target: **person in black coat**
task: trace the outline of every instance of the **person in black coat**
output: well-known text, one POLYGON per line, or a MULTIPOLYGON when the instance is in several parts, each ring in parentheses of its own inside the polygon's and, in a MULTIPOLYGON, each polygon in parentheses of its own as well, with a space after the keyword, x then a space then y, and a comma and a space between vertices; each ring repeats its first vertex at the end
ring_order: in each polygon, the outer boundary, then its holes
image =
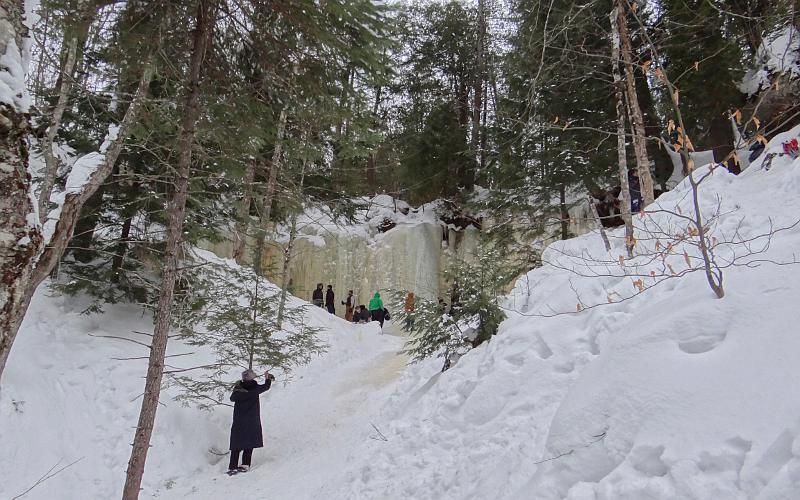
POLYGON ((260 414, 260 403, 259 396, 270 388, 274 376, 265 371, 265 384, 260 384, 255 380, 257 376, 253 370, 249 369, 242 372, 242 380, 236 383, 230 397, 230 401, 234 402, 233 421, 231 429, 230 444, 231 453, 228 474, 233 474, 239 472, 246 472, 250 467, 253 449, 263 447, 263 439, 260 414), (242 452, 242 465, 239 467, 239 456, 242 452))
POLYGON ((323 284, 318 282, 317 286, 312 295, 312 303, 316 306, 323 307, 323 284))
POLYGON ((335 314, 335 298, 334 293, 332 289, 332 285, 328 285, 325 297, 325 304, 327 311, 331 314, 335 314))

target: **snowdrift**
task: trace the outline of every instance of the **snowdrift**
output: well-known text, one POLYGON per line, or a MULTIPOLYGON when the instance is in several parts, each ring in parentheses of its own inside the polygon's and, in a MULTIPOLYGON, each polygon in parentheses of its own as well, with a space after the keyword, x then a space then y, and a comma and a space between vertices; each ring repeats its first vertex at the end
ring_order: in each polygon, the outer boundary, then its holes
MULTIPOLYGON (((681 276, 660 281, 647 276, 657 265, 646 255, 612 266, 625 251, 622 232, 611 233, 613 249, 607 253, 597 232, 550 246, 544 254, 545 265, 520 279, 507 303, 509 318, 491 343, 469 353, 452 369, 439 375, 440 359, 410 368, 381 412, 387 442, 366 443, 337 498, 364 498, 673 499, 796 499, 800 488, 800 374, 797 365, 800 341, 795 312, 800 290, 800 265, 774 265, 794 261, 800 238, 800 161, 780 154, 782 142, 800 133, 798 128, 773 140, 760 160, 738 178, 719 167, 700 185, 700 201, 705 217, 714 218, 711 237, 745 243, 718 246, 716 254, 724 269, 725 299, 716 299, 702 272, 682 273, 699 258, 696 247, 676 241, 666 261, 681 276), (645 291, 638 294, 637 278, 645 291)), ((692 214, 691 191, 686 180, 647 209, 652 213, 636 220, 639 255, 653 251, 657 242, 642 236, 643 228, 686 229, 686 222, 675 214, 692 214)), ((694 174, 700 176, 709 171, 705 166, 694 174)))

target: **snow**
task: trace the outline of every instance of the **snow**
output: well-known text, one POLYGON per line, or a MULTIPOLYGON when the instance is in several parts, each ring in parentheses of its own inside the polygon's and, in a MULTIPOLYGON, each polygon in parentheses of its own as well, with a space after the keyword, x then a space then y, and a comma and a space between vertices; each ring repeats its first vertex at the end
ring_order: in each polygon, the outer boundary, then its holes
POLYGON ((786 74, 794 78, 800 76, 800 34, 795 26, 790 24, 767 36, 758 50, 755 58, 756 66, 747 72, 739 85, 740 91, 749 97, 770 86, 771 82, 770 75, 786 74))
POLYGON ((27 92, 25 82, 25 68, 23 65, 23 56, 21 50, 13 39, 9 39, 6 51, 0 58, 0 67, 4 67, 4 71, 0 71, 0 102, 4 103, 23 113, 27 112, 30 106, 30 98, 27 92))
MULTIPOLYGON (((781 154, 781 142, 800 134, 800 127, 776 137, 759 160, 737 178, 720 168, 697 167, 695 175, 711 174, 701 185, 699 202, 707 218, 719 208, 710 237, 756 238, 751 247, 764 252, 749 256, 740 245, 721 245, 716 251, 721 262, 750 263, 724 269, 725 298, 716 299, 701 271, 663 280, 637 295, 632 280, 654 266, 644 254, 656 243, 642 236, 644 227, 685 228, 685 221, 665 211, 692 213, 688 181, 660 197, 644 217, 636 217, 639 256, 617 265, 580 260, 579 255, 616 262, 625 244, 620 229, 608 232, 614 248, 607 254, 597 232, 550 245, 543 254, 545 265, 521 277, 505 301, 508 317, 496 338, 462 357, 450 370, 440 374, 441 358, 408 367, 397 353, 404 339, 394 335, 380 335, 375 325, 349 325, 315 307, 310 313, 312 323, 328 327, 329 351, 261 398, 266 447, 255 451, 253 471, 231 478, 224 476, 226 458, 209 453, 209 448, 226 449, 230 409, 201 413, 163 399, 148 460, 142 499, 263 497, 301 499, 609 499, 793 499, 800 490, 800 378, 796 360, 800 347, 795 310, 800 291, 800 266, 769 263, 793 261, 800 241, 800 161, 781 154), (769 224, 780 230, 765 244, 769 224), (762 162, 775 152, 769 170, 762 162)), ((118 498, 137 414, 145 361, 114 361, 144 354, 132 343, 87 334, 142 338, 131 331, 149 331, 151 320, 134 306, 109 306, 104 316, 80 316, 80 301, 38 291, 13 350, 0 393, 1 499, 21 493, 54 465, 81 460, 25 495, 28 499, 118 498)), ((696 263, 696 248, 676 241, 674 255, 666 257, 677 271, 687 270, 683 250, 696 263)), ((187 346, 171 341, 170 353, 186 352, 187 346)))
MULTIPOLYGON (((138 340, 147 339, 132 332, 152 332, 152 319, 136 306, 108 306, 102 316, 81 316, 83 300, 54 296, 43 286, 36 294, 20 332, 3 379, 3 389, 0 395, 0 470, 7 471, 0 481, 0 498, 11 498, 28 488, 50 468, 79 461, 25 495, 25 499, 106 499, 120 496, 139 408, 146 360, 121 361, 114 359, 148 355, 146 349, 122 340, 100 337, 106 335, 138 340)), ((310 323, 328 329, 322 336, 331 347, 326 355, 293 372, 292 381, 281 378, 262 399, 266 449, 255 450, 253 475, 234 478, 252 493, 264 492, 282 498, 310 498, 336 484, 336 470, 330 466, 348 460, 347 444, 378 435, 370 424, 369 413, 405 364, 405 358, 397 355, 403 340, 390 334, 380 335, 378 325, 350 325, 318 308, 311 308, 310 323), (276 478, 270 482, 258 484, 258 469, 276 478), (299 471, 305 471, 306 480, 296 481, 299 471)), ((170 387, 160 406, 141 498, 224 498, 233 480, 223 475, 228 459, 208 450, 227 450, 231 411, 227 406, 211 413, 184 407, 170 400, 176 393, 170 387)), ((168 360, 169 364, 188 366, 201 363, 206 353, 168 360)), ((171 339, 168 354, 198 351, 171 339)), ((211 254, 197 251, 199 257, 223 263, 211 254)))

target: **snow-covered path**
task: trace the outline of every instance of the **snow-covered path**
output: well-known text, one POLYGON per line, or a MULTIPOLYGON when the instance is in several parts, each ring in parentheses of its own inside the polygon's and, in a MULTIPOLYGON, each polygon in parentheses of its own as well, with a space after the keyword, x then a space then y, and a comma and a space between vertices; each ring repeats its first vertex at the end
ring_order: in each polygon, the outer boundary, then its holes
POLYGON ((265 448, 254 451, 253 471, 230 478, 223 474, 227 461, 227 455, 206 475, 191 477, 193 484, 181 485, 160 492, 157 497, 168 499, 188 498, 217 499, 234 492, 245 493, 260 498, 267 494, 271 498, 331 498, 330 492, 340 485, 342 467, 352 459, 351 455, 356 443, 379 436, 372 426, 371 415, 375 413, 384 399, 387 384, 397 378, 405 366, 406 358, 396 353, 402 346, 402 339, 393 335, 379 335, 377 325, 343 326, 335 335, 349 336, 332 342, 330 352, 304 369, 304 374, 285 387, 279 383, 262 398, 262 418, 264 422, 265 448))

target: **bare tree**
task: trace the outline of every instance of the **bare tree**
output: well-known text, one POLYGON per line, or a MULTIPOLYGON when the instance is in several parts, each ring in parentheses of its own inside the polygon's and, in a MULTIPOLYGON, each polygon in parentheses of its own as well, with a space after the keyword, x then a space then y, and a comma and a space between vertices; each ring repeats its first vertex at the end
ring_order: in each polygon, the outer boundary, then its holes
POLYGON ((625 120, 623 84, 619 70, 620 51, 619 6, 615 6, 610 15, 612 30, 612 53, 611 60, 616 102, 617 128, 618 173, 620 181, 622 201, 621 206, 621 216, 625 224, 626 244, 628 256, 632 256, 635 243, 631 213, 631 202, 625 144, 625 120))
POLYGON ((174 183, 174 192, 167 208, 168 222, 162 279, 152 340, 142 403, 123 490, 122 500, 134 500, 138 498, 161 390, 165 356, 171 319, 174 290, 179 264, 178 254, 181 245, 192 159, 192 151, 195 139, 195 127, 200 111, 200 93, 201 71, 216 14, 216 0, 199 0, 197 6, 196 25, 192 35, 192 49, 186 81, 186 94, 179 141, 179 156, 174 183))
POLYGON ((641 190, 643 197, 644 204, 649 206, 654 200, 654 193, 653 182, 646 144, 646 135, 643 116, 638 99, 635 86, 634 67, 632 61, 632 49, 625 11, 622 0, 615 0, 617 17, 617 30, 620 40, 624 65, 625 81, 625 93, 633 136, 633 144, 641 190))

